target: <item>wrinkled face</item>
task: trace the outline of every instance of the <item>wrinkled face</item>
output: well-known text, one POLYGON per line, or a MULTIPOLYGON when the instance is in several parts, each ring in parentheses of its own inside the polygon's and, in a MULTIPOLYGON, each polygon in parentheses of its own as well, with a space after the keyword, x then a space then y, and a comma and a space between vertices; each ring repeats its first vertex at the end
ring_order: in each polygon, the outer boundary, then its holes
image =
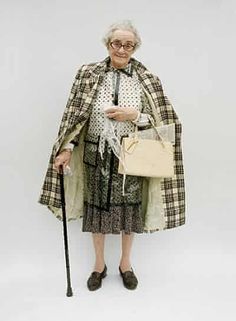
POLYGON ((124 68, 128 63, 132 54, 133 54, 134 50, 135 42, 135 38, 134 34, 130 31, 124 30, 115 30, 108 44, 108 51, 111 59, 111 63, 113 67, 118 68, 124 68), (122 46, 120 45, 124 45, 124 47, 122 46))

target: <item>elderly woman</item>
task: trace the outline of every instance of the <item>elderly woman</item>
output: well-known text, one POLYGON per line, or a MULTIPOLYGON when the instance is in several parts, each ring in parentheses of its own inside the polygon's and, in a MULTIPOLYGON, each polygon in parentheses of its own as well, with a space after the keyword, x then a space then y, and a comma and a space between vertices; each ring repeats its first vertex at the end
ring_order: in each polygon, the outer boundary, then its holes
POLYGON ((82 231, 92 233, 96 260, 93 271, 88 279, 87 284, 89 290, 95 290, 101 287, 102 279, 106 276, 107 268, 104 257, 104 248, 105 234, 119 234, 122 230, 122 252, 119 267, 119 272, 124 285, 128 290, 137 288, 138 281, 131 264, 130 256, 134 233, 153 232, 176 227, 185 224, 185 199, 184 176, 181 145, 181 124, 172 106, 164 94, 159 78, 148 71, 146 67, 132 56, 142 43, 137 31, 129 20, 111 25, 103 40, 109 54, 107 58, 100 62, 82 65, 77 72, 60 126, 57 139, 53 147, 48 168, 39 201, 50 209, 58 219, 62 220, 60 192, 59 185, 59 166, 63 165, 65 172, 69 167, 71 174, 65 176, 65 192, 68 221, 83 217, 82 231), (119 157, 118 151, 123 138, 134 131, 136 124, 140 130, 151 128, 151 122, 161 125, 175 124, 174 161, 175 175, 170 178, 156 178, 127 175, 125 183, 125 195, 123 191, 123 175, 118 173, 119 157))

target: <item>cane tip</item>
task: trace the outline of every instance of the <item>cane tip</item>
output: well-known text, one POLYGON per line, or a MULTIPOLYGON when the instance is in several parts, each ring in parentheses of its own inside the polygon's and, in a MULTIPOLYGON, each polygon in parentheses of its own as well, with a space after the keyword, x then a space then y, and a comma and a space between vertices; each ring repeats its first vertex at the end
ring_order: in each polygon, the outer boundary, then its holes
POLYGON ((66 294, 67 296, 68 297, 74 296, 73 295, 72 289, 68 289, 66 294))

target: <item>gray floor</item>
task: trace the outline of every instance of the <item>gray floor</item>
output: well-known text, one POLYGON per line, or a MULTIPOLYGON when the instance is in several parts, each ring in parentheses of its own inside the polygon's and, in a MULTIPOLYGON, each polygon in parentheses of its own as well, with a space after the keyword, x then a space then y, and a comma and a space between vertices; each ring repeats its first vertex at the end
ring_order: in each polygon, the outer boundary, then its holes
POLYGON ((65 297, 66 288, 61 223, 55 223, 55 217, 42 216, 51 223, 51 228, 27 231, 28 239, 19 235, 20 228, 16 226, 9 229, 12 234, 18 234, 18 242, 7 243, 8 250, 2 252, 2 259, 7 263, 1 273, 1 289, 0 310, 1 320, 8 321, 75 320, 79 318, 84 321, 99 320, 141 320, 148 318, 158 318, 162 320, 203 321, 211 319, 218 320, 235 320, 235 311, 233 307, 235 300, 235 276, 236 272, 234 239, 235 235, 233 227, 215 220, 214 226, 210 226, 210 215, 206 216, 204 228, 202 222, 195 211, 189 215, 187 224, 177 229, 151 234, 136 235, 133 243, 132 262, 133 267, 139 280, 138 288, 132 292, 124 288, 118 270, 121 241, 120 236, 107 235, 105 252, 108 269, 108 275, 103 281, 102 288, 94 292, 87 291, 86 282, 93 266, 93 249, 90 234, 80 232, 81 223, 69 225, 69 231, 71 270, 72 285, 74 296, 70 298, 65 297))

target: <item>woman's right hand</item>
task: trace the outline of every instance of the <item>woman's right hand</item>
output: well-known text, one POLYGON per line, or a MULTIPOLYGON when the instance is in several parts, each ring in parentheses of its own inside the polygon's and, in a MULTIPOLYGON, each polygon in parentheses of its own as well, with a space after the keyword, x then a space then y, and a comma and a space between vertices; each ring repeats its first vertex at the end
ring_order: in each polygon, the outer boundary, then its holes
POLYGON ((66 149, 64 150, 58 154, 58 155, 55 159, 53 166, 54 169, 59 173, 60 173, 60 165, 63 165, 63 170, 65 170, 66 166, 68 166, 70 162, 72 153, 72 150, 68 149, 66 149))

